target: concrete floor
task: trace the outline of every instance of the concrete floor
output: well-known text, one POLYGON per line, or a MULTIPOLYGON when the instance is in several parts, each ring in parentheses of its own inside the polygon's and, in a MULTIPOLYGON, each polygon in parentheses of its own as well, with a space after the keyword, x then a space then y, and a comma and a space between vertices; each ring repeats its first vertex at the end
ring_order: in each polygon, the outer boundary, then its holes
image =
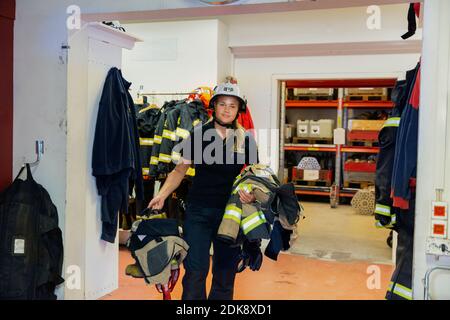
POLYGON ((389 231, 385 229, 378 229, 374 227, 374 216, 369 216, 359 215, 350 205, 340 205, 337 209, 332 209, 328 203, 302 202, 305 218, 299 223, 298 232, 299 236, 293 245, 290 250, 291 253, 324 260, 333 261, 365 261, 370 263, 385 264, 392 264, 392 249, 386 245, 386 239, 389 235, 389 231))
MULTIPOLYGON (((383 300, 388 286, 393 269, 390 265, 380 264, 380 265, 354 261, 350 262, 324 261, 291 254, 280 254, 276 262, 264 257, 262 268, 257 272, 246 270, 236 276, 234 299, 239 300, 383 300), (374 269, 376 270, 375 281, 373 281, 374 269)), ((128 264, 135 263, 127 249, 122 247, 120 251, 119 268, 119 289, 105 296, 100 300, 162 300, 162 296, 153 285, 147 286, 143 279, 135 279, 125 275, 125 269, 128 264)), ((180 300, 182 292, 181 281, 184 271, 182 267, 180 278, 172 294, 172 300, 180 300)), ((211 272, 207 279, 207 292, 211 284, 211 272)))
MULTIPOLYGON (((245 271, 237 276, 235 286, 235 300, 295 299, 308 300, 328 300, 332 299, 345 300, 383 300, 393 269, 391 262, 391 250, 386 244, 388 231, 375 229, 373 216, 360 216, 350 206, 342 205, 333 210, 327 203, 303 202, 306 218, 299 223, 299 236, 288 253, 279 254, 278 261, 273 261, 265 257, 261 269, 257 272, 245 271), (374 269, 377 279, 373 282, 374 269)), ((157 292, 154 286, 147 286, 143 279, 135 279, 125 276, 124 271, 127 265, 134 262, 126 247, 120 249, 119 281, 119 289, 101 299, 106 300, 161 300, 161 294, 157 292)), ((180 279, 172 295, 172 299, 179 300, 182 292, 181 279, 184 271, 182 267, 180 279)), ((211 274, 207 280, 207 288, 211 283, 211 274)))

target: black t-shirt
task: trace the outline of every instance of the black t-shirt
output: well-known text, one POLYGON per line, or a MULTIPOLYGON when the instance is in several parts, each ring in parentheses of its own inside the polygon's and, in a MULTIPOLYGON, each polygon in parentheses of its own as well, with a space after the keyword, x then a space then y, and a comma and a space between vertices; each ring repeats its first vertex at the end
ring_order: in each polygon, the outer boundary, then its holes
POLYGON ((187 199, 187 204, 198 205, 207 208, 224 208, 231 194, 233 182, 245 165, 254 164, 258 162, 258 156, 256 142, 252 135, 246 131, 245 136, 245 142, 243 150, 236 152, 234 145, 234 137, 229 137, 226 139, 222 139, 214 127, 214 122, 212 121, 197 127, 196 127, 189 137, 182 143, 183 147, 181 151, 184 159, 191 160, 195 167, 195 174, 192 185, 189 191, 187 199))

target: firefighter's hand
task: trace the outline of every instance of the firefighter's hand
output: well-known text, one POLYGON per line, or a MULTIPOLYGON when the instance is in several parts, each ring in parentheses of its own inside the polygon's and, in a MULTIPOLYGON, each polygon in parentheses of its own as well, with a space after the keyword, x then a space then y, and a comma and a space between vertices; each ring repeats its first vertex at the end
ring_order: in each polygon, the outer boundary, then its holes
POLYGON ((163 208, 165 200, 162 196, 158 195, 151 200, 148 206, 148 208, 153 209, 161 210, 163 208))
POLYGON ((256 201, 256 197, 251 193, 246 192, 242 190, 239 190, 240 199, 242 203, 246 204, 251 203, 255 201, 256 201))

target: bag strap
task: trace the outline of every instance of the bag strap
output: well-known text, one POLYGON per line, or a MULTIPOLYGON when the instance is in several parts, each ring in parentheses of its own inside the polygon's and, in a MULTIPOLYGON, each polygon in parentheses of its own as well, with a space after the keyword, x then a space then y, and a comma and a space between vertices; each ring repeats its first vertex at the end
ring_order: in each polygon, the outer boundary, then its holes
POLYGON ((34 181, 31 171, 30 165, 31 164, 27 163, 26 164, 22 166, 20 170, 15 179, 16 180, 18 179, 23 172, 23 171, 26 167, 27 172, 27 176, 26 177, 27 181, 29 179, 33 181, 34 181))

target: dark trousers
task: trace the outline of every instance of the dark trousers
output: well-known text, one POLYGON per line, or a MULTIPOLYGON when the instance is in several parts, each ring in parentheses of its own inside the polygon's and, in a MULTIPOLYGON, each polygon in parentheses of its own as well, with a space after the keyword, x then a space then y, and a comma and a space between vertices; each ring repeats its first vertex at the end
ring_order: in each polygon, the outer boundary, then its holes
POLYGON ((412 272, 413 260, 414 228, 415 206, 415 200, 414 198, 409 202, 410 206, 409 210, 398 210, 397 217, 397 223, 396 223, 398 235, 396 258, 396 267, 392 276, 390 285, 386 295, 386 300, 412 300, 412 272))
POLYGON ((183 226, 183 235, 185 240, 189 246, 188 254, 184 262, 185 274, 182 282, 183 286, 182 300, 206 300, 206 279, 209 271, 210 261, 210 247, 212 242, 214 252, 212 260, 212 272, 213 276, 211 289, 209 294, 208 299, 213 300, 233 300, 234 283, 240 250, 240 247, 231 247, 227 244, 216 239, 217 231, 223 217, 224 212, 224 208, 204 208, 188 204, 185 219, 183 226))

